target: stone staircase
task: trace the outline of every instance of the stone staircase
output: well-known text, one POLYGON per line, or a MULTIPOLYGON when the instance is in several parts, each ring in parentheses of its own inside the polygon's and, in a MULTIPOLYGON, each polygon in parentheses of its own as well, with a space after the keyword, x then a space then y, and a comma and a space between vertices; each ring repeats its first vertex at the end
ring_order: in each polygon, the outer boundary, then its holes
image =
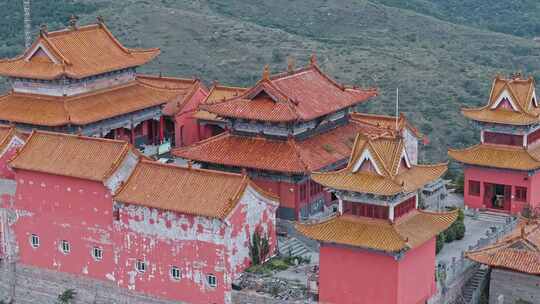
POLYGON ((281 237, 278 242, 278 248, 281 255, 288 256, 301 256, 305 258, 311 257, 312 252, 309 247, 308 247, 301 241, 294 237, 281 237))
POLYGON ((478 220, 488 222, 500 224, 505 224, 506 222, 510 220, 511 216, 507 214, 503 213, 496 212, 490 211, 480 211, 478 214, 477 218, 478 220))
POLYGON ((487 267, 479 267, 475 272, 471 278, 466 282, 462 290, 463 300, 464 304, 477 304, 479 300, 481 294, 487 282, 487 278, 489 270, 487 267))

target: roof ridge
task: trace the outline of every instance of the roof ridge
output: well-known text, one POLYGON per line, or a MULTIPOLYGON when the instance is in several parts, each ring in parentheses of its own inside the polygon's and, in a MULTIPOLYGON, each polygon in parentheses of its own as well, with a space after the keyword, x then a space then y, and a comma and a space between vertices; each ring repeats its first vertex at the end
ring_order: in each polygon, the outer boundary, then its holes
MULTIPOLYGON (((60 57, 59 59, 62 61, 62 65, 66 65, 65 64, 69 65, 71 64, 70 60, 65 57, 59 49, 55 46, 53 42, 49 40, 48 36, 44 34, 42 34, 41 33, 40 38, 44 40, 56 55, 60 57)), ((39 38, 38 40, 38 46, 39 44, 39 38)))
POLYGON ((145 164, 167 168, 175 170, 188 171, 188 172, 193 171, 201 173, 208 173, 208 174, 225 176, 240 177, 244 176, 244 174, 232 172, 228 172, 224 171, 208 169, 198 168, 193 167, 189 168, 173 164, 166 164, 162 163, 152 160, 141 160, 140 162, 141 164, 145 164))
POLYGON ((88 136, 76 134, 64 133, 49 131, 45 130, 41 130, 33 129, 32 134, 36 133, 37 134, 43 134, 52 136, 63 137, 78 138, 76 139, 95 141, 105 142, 112 143, 123 144, 127 143, 127 142, 123 140, 113 139, 98 137, 88 136))
POLYGON ((88 24, 80 26, 79 25, 76 29, 66 28, 68 27, 57 30, 47 32, 47 36, 53 37, 58 36, 64 35, 74 31, 85 31, 92 30, 98 28, 99 28, 100 24, 96 23, 90 23, 92 24, 88 24))
POLYGON ((287 142, 293 149, 298 159, 306 171, 306 172, 310 172, 310 170, 309 166, 305 163, 301 154, 301 152, 293 137, 289 137, 287 140, 287 142))
POLYGON ((197 78, 185 78, 181 77, 165 76, 149 74, 139 73, 134 76, 137 78, 144 78, 160 80, 168 80, 180 82, 188 82, 195 83, 201 80, 197 78))

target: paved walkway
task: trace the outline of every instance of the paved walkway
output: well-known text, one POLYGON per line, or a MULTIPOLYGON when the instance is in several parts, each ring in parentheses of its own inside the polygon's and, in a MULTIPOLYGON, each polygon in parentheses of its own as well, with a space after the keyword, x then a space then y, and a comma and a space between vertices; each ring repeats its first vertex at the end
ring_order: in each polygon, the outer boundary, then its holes
POLYGON ((481 220, 474 219, 468 216, 466 216, 464 221, 466 229, 465 237, 461 240, 454 241, 450 243, 445 243, 443 249, 439 253, 436 258, 438 263, 443 262, 450 263, 454 256, 457 260, 461 257, 463 252, 468 250, 469 246, 476 245, 476 244, 480 238, 486 237, 486 232, 488 231, 493 227, 501 227, 504 225, 502 223, 492 222, 481 220))

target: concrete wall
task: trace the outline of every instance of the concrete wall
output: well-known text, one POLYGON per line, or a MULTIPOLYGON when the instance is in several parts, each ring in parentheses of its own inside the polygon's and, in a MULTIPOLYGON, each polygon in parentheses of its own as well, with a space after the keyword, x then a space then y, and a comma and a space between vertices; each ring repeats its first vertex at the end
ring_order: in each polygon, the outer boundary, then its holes
POLYGON ((504 304, 513 304, 519 299, 533 303, 540 303, 540 277, 517 272, 499 269, 492 269, 490 285, 490 299, 489 303, 499 303, 498 300, 501 294, 504 298, 504 304))

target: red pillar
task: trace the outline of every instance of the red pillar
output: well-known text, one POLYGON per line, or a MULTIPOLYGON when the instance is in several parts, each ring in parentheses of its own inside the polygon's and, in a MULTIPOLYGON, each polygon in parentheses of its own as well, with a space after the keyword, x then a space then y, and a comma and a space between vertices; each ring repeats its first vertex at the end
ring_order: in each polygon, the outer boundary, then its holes
POLYGON ((161 144, 163 142, 164 138, 164 116, 162 116, 160 117, 159 126, 159 143, 161 144))
POLYGON ((130 140, 131 144, 135 144, 135 127, 132 123, 130 132, 130 140))

